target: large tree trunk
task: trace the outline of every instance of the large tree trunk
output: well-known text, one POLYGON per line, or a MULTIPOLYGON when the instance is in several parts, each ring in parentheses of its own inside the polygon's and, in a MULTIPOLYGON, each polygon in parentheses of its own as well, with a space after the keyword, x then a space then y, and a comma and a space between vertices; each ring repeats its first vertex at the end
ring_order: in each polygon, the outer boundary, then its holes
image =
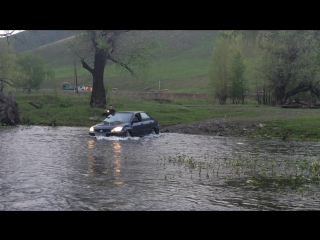
POLYGON ((82 64, 84 68, 88 70, 92 75, 93 77, 93 81, 91 97, 90 106, 93 108, 106 108, 107 103, 106 100, 106 94, 104 86, 104 82, 103 80, 105 64, 106 64, 107 54, 104 52, 98 52, 98 50, 95 54, 94 69, 90 68, 87 63, 82 60, 82 64))
POLYGON ((104 70, 106 62, 107 57, 106 59, 107 54, 104 52, 96 52, 95 56, 93 76, 93 87, 91 97, 90 106, 93 108, 106 108, 106 95, 105 91, 103 78, 104 76, 104 70))
POLYGON ((227 99, 228 97, 227 93, 219 93, 218 96, 219 102, 221 105, 226 104, 227 99))
POLYGON ((301 92, 311 91, 309 90, 311 90, 311 86, 313 85, 310 84, 300 83, 297 87, 291 90, 286 92, 284 97, 283 104, 287 102, 287 101, 290 97, 295 95, 301 92))
POLYGON ((285 90, 286 86, 283 84, 276 86, 274 90, 275 100, 276 105, 280 106, 280 105, 284 104, 286 100, 285 97, 285 90))
POLYGON ((5 97, 3 93, 0 92, 0 123, 8 125, 15 125, 20 123, 20 117, 18 105, 16 101, 14 99, 12 93, 9 93, 8 97, 5 97))

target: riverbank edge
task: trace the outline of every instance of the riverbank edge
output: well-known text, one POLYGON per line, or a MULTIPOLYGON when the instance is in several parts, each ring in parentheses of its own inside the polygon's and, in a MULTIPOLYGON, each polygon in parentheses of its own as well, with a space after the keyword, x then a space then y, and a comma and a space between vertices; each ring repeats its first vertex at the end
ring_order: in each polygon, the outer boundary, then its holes
MULTIPOLYGON (((178 124, 166 125, 160 126, 160 133, 174 133, 195 135, 214 136, 235 137, 258 138, 267 138, 259 133, 260 130, 268 125, 268 122, 261 121, 257 120, 248 120, 233 118, 213 118, 190 123, 178 124)), ((18 126, 50 126, 48 125, 33 125, 19 124, 18 126)), ((76 126, 68 126, 71 127, 86 127, 88 126, 78 125, 76 126)), ((13 126, 0 126, 0 129, 8 127, 15 127, 13 126)), ((288 139, 280 138, 282 140, 286 140, 288 139)), ((315 139, 311 141, 319 141, 315 139)), ((298 139, 291 139, 294 140, 300 140, 298 139)), ((61 127, 60 125, 55 127, 61 127)), ((269 136, 268 138, 273 138, 269 136)))

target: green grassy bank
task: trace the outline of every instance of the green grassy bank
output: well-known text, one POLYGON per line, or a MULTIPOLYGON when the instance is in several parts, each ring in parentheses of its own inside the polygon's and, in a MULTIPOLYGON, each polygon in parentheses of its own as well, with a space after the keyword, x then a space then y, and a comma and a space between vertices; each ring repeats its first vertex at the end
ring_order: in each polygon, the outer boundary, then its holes
MULTIPOLYGON (((159 100, 123 97, 112 97, 112 99, 108 99, 108 104, 112 103, 114 107, 117 111, 126 110, 143 110, 148 112, 155 118, 159 120, 160 126, 191 123, 212 118, 227 120, 261 123, 265 126, 251 133, 249 137, 274 138, 279 138, 288 137, 288 139, 306 141, 320 141, 320 109, 288 109, 258 105, 253 101, 243 105, 242 104, 236 105, 233 104, 221 105, 211 102, 207 99, 164 99, 164 101, 159 100)), ((90 100, 90 94, 74 94, 73 92, 62 94, 57 92, 53 94, 40 93, 36 94, 25 94, 19 93, 15 94, 15 99, 19 105, 21 124, 26 125, 69 126, 79 126, 88 127, 103 120, 102 113, 104 109, 94 109, 89 106, 90 100), (30 102, 41 108, 35 107, 28 102, 30 102)))
MULTIPOLYGON (((90 93, 80 94, 74 94, 72 90, 70 93, 58 94, 60 93, 52 94, 41 93, 37 94, 15 94, 15 99, 19 104, 21 124, 38 125, 65 126, 90 126, 104 119, 102 115, 104 109, 94 108, 90 107, 90 93), (36 108, 28 102, 30 102, 41 108, 36 108), (98 120, 89 120, 95 118, 98 120)), ((128 110, 144 110, 151 114, 154 118, 158 119, 161 125, 166 125, 192 122, 213 117, 211 106, 206 104, 205 100, 200 99, 194 100, 189 99, 177 100, 166 100, 167 103, 157 100, 152 100, 137 98, 115 97, 108 99, 108 104, 112 104, 117 111, 128 110), (200 105, 203 107, 188 107, 191 106, 199 106, 200 105)))

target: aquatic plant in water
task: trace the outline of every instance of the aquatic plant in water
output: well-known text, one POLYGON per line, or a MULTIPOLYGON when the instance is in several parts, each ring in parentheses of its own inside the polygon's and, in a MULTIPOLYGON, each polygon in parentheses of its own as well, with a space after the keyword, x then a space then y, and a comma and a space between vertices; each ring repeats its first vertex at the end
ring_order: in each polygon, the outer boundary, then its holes
MULTIPOLYGON (((218 176, 225 181, 232 181, 245 182, 246 184, 267 187, 285 187, 297 190, 302 196, 307 192, 312 192, 312 189, 316 189, 320 182, 320 157, 309 159, 299 159, 295 160, 291 159, 269 159, 265 157, 263 158, 256 154, 249 156, 244 156, 240 154, 233 158, 219 158, 211 157, 207 152, 198 159, 192 156, 188 156, 184 154, 173 156, 165 156, 159 159, 161 165, 165 165, 166 162, 188 170, 192 179, 192 173, 198 171, 200 178, 202 172, 205 171, 205 177, 208 179, 214 175, 218 176)), ((179 176, 181 176, 182 171, 179 169, 179 176)))

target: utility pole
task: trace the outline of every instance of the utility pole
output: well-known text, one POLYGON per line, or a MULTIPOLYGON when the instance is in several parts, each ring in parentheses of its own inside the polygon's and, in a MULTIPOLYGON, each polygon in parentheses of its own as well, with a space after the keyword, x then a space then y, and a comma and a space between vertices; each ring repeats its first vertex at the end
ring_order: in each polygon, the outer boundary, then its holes
POLYGON ((76 64, 76 60, 74 60, 74 81, 75 91, 78 95, 77 77, 76 64))
POLYGON ((160 87, 160 79, 159 82, 159 93, 161 88, 160 87))

